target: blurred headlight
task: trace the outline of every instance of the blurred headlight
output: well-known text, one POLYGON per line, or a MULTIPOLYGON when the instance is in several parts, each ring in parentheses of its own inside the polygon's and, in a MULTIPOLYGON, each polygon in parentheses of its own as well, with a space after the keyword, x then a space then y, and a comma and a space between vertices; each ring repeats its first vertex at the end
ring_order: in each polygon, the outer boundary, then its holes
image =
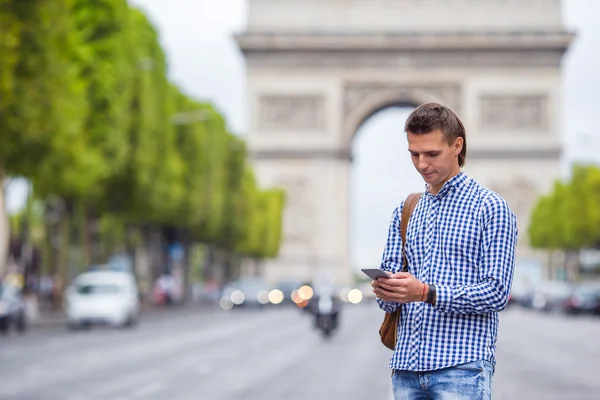
POLYGON ((350 289, 348 288, 344 288, 340 290, 339 295, 340 299, 344 302, 348 302, 349 301, 348 296, 350 292, 350 289))
POLYGON ((270 291, 268 296, 269 300, 272 304, 279 304, 283 301, 284 297, 284 295, 282 291, 278 289, 274 289, 270 291))
POLYGON ((348 296, 348 301, 353 304, 357 304, 361 302, 363 298, 363 296, 362 292, 358 289, 353 289, 349 291, 348 296))
POLYGON ((265 290, 261 290, 257 295, 257 301, 262 304, 268 304, 269 300, 269 292, 265 290))
POLYGON ((302 302, 303 301, 299 294, 298 290, 294 290, 291 295, 291 298, 294 303, 298 304, 302 302))
POLYGON ((233 304, 237 305, 241 305, 245 300, 245 296, 243 292, 239 290, 235 290, 231 295, 231 300, 233 304))
POLYGON ((233 306, 233 304, 231 300, 229 298, 223 297, 220 301, 220 306, 225 310, 231 310, 233 306))
POLYGON ((298 289, 298 294, 301 300, 310 300, 313 296, 314 292, 312 288, 308 285, 304 285, 298 289))

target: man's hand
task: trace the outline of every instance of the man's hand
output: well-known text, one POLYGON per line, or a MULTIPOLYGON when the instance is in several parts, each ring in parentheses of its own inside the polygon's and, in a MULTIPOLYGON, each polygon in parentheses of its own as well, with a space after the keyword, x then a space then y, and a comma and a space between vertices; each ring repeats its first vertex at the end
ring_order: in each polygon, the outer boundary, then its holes
POLYGON ((409 273, 405 272, 400 272, 390 276, 390 278, 379 278, 373 281, 372 282, 373 291, 377 297, 387 302, 394 302, 407 303, 419 301, 423 298, 424 284, 409 273))

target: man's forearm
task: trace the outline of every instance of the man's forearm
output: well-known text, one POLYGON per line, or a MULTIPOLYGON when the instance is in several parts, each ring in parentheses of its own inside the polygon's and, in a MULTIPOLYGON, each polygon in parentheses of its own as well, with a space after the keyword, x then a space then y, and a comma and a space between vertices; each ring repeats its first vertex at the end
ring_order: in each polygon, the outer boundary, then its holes
MULTIPOLYGON (((506 307, 508 299, 508 293, 497 280, 489 280, 479 284, 467 286, 445 286, 435 285, 433 289, 433 296, 432 301, 427 301, 432 304, 439 310, 446 313, 463 314, 482 314, 501 311, 506 307)), ((432 290, 432 284, 427 294, 429 295, 432 290)))

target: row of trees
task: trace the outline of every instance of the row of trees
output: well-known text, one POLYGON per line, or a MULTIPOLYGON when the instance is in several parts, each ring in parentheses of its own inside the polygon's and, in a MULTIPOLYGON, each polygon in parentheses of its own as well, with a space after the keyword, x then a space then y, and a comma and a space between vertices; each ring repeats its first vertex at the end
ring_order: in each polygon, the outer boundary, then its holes
POLYGON ((539 198, 531 213, 528 235, 532 247, 553 252, 563 252, 567 257, 568 268, 577 269, 578 265, 578 256, 581 250, 600 247, 600 167, 585 165, 577 165, 573 168, 570 180, 556 182, 552 191, 548 194, 539 198))
MULTIPOLYGON (((127 0, 0 0, 0 181, 12 176, 23 176, 33 184, 34 196, 15 225, 22 237, 29 241, 37 203, 42 203, 46 265, 49 273, 60 273, 70 247, 82 248, 82 264, 103 262, 108 254, 107 243, 119 242, 133 254, 136 246, 165 247, 174 240, 189 246, 195 243, 205 243, 227 255, 246 255, 258 259, 274 257, 279 250, 284 196, 280 190, 260 190, 248 165, 244 142, 228 131, 225 119, 212 105, 193 100, 167 79, 167 62, 154 27, 141 11, 128 6, 127 0)), ((0 261, 6 258, 6 210, 2 203, 0 219, 0 261)), ((155 262, 157 269, 164 260, 155 262)))

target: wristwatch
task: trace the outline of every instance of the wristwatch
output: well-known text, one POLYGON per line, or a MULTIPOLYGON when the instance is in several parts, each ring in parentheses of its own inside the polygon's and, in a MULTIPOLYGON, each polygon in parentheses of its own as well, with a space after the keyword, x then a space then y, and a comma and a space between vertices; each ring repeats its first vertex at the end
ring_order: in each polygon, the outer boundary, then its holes
POLYGON ((429 288, 426 300, 425 302, 430 304, 434 304, 436 297, 436 288, 434 284, 429 284, 429 288))

